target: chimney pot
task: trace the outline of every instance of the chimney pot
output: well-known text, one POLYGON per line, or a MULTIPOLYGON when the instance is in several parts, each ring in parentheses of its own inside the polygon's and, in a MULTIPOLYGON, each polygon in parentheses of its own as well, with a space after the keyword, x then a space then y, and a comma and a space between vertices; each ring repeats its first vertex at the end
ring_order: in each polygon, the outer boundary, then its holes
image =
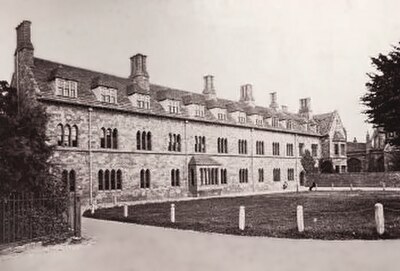
POLYGON ((204 78, 204 85, 203 94, 207 96, 205 97, 208 99, 215 99, 216 97, 216 92, 214 86, 214 76, 212 75, 205 75, 204 78))
POLYGON ((279 105, 278 107, 277 98, 277 93, 275 92, 274 92, 270 93, 271 100, 270 107, 270 108, 274 109, 278 109, 279 105))

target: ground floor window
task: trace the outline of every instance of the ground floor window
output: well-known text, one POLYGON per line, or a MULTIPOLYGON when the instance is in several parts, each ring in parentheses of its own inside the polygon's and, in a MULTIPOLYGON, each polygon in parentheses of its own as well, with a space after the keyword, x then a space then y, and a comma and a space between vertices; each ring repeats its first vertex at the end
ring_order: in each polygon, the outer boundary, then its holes
POLYGON ((288 181, 293 181, 294 179, 294 170, 293 168, 289 168, 287 171, 287 177, 288 181))
POLYGON ((116 170, 112 169, 112 170, 107 169, 105 170, 99 170, 98 175, 98 190, 100 191, 115 190, 121 190, 122 188, 122 172, 120 169, 116 170))
POLYGON ((274 168, 273 171, 273 181, 275 182, 279 182, 281 180, 280 173, 280 169, 278 168, 274 168))
POLYGON ((258 171, 258 181, 260 182, 264 182, 264 172, 263 168, 259 168, 258 171))
POLYGON ((225 169, 221 169, 220 172, 221 180, 221 184, 227 184, 227 170, 225 169))
POLYGON ((219 181, 218 174, 218 169, 216 168, 200 168, 200 181, 201 185, 217 185, 219 181))
POLYGON ((239 172, 239 182, 242 183, 248 183, 248 169, 240 169, 239 172))
POLYGON ((76 173, 73 169, 69 171, 65 170, 62 171, 62 180, 66 188, 67 188, 69 192, 75 192, 76 190, 76 173))
POLYGON ((180 173, 179 169, 172 169, 171 172, 171 186, 180 186, 180 173))
POLYGON ((150 188, 150 181, 151 183, 150 177, 151 179, 150 170, 148 169, 142 169, 140 172, 140 188, 150 188))

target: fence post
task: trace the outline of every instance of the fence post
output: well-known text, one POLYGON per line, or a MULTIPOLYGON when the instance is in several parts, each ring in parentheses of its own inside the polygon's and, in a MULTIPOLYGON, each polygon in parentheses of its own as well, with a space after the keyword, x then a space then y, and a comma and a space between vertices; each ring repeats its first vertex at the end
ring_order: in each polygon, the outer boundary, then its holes
POLYGON ((296 184, 296 191, 298 194, 299 190, 299 184, 296 184))
POLYGON ((297 224, 298 230, 299 232, 303 232, 304 230, 304 225, 303 210, 303 206, 299 205, 297 207, 297 224))
POLYGON ((171 204, 170 213, 170 218, 172 223, 175 223, 175 204, 171 204))
POLYGON ((113 198, 113 204, 114 206, 117 205, 117 196, 114 195, 113 198))
POLYGON ((125 218, 128 217, 128 205, 126 204, 124 204, 123 209, 124 216, 125 218))
POLYGON ((239 211, 239 229, 243 231, 245 228, 245 208, 244 206, 240 206, 239 211))
POLYGON ((334 185, 335 184, 331 183, 331 188, 332 192, 334 189, 334 185))
POLYGON ((95 207, 93 203, 91 206, 91 214, 93 215, 95 212, 95 207))
POLYGON ((375 219, 377 232, 380 236, 381 235, 384 233, 384 218, 383 205, 380 203, 376 203, 375 206, 375 219))
POLYGON ((350 184, 350 191, 352 191, 353 190, 353 186, 351 182, 350 184))
POLYGON ((81 238, 81 206, 80 195, 76 195, 75 197, 75 201, 74 208, 75 206, 74 215, 74 236, 78 238, 81 238))
POLYGON ((382 186, 384 192, 385 190, 385 182, 382 182, 382 186))
POLYGON ((316 182, 315 187, 315 191, 319 190, 318 189, 318 184, 316 182))

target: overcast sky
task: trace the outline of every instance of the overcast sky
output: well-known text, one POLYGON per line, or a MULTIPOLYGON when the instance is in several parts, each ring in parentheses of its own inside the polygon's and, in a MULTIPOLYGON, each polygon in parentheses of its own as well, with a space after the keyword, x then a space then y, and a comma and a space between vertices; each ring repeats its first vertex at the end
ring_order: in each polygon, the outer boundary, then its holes
POLYGON ((148 68, 151 82, 177 88, 198 92, 203 90, 203 74, 214 74, 217 96, 234 100, 239 98, 240 84, 253 83, 253 93, 258 105, 269 106, 269 92, 277 91, 279 105, 288 105, 290 111, 298 111, 299 98, 310 97, 314 114, 338 110, 347 129, 349 141, 354 137, 365 142, 365 134, 368 129, 359 99, 365 92, 366 73, 372 71, 370 57, 390 50, 390 46, 400 41, 400 1, 337 0, 333 1, 318 0, 242 1, 194 1, 182 0, 160 1, 105 0, 75 1, 37 0, 33 1, 11 0, 1 0, 0 19, 0 79, 10 80, 13 69, 13 56, 16 38, 15 27, 24 19, 32 21, 32 38, 35 49, 35 56, 68 64, 126 77, 130 68, 129 57, 140 52, 148 55, 148 68))

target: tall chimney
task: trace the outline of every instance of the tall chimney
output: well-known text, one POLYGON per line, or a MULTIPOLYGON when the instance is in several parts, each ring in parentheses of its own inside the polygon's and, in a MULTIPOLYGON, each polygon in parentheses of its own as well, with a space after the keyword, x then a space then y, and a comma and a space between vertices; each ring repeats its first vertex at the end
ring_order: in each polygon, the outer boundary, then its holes
POLYGON ((212 75, 205 75, 204 78, 204 88, 203 93, 206 97, 206 99, 215 99, 216 97, 216 92, 214 86, 214 76, 212 75))
POLYGON ((18 55, 18 59, 16 64, 19 65, 24 64, 30 67, 34 66, 33 65, 34 51, 33 43, 32 45, 31 38, 31 23, 32 22, 25 20, 19 24, 16 28, 17 36, 17 44, 15 52, 15 56, 17 57, 18 55))
POLYGON ((288 112, 288 106, 286 105, 282 105, 281 107, 283 112, 286 112, 284 113, 288 112))
POLYGON ((132 79, 133 83, 133 84, 138 86, 142 89, 148 91, 149 91, 150 87, 149 86, 149 75, 147 71, 147 67, 146 62, 147 56, 142 54, 136 54, 130 58, 131 62, 131 73, 130 78, 132 79))
POLYGON ((254 107, 255 106, 255 102, 252 93, 252 85, 250 84, 244 84, 246 85, 242 85, 240 89, 240 102, 244 102, 246 104, 254 107))
POLYGON ((273 92, 271 93, 270 94, 271 99, 270 108, 277 110, 279 107, 277 101, 277 93, 275 92, 273 92))
POLYGON ((311 119, 312 117, 311 102, 311 98, 307 97, 309 98, 304 98, 300 99, 300 105, 299 114, 304 117, 308 119, 311 119))

